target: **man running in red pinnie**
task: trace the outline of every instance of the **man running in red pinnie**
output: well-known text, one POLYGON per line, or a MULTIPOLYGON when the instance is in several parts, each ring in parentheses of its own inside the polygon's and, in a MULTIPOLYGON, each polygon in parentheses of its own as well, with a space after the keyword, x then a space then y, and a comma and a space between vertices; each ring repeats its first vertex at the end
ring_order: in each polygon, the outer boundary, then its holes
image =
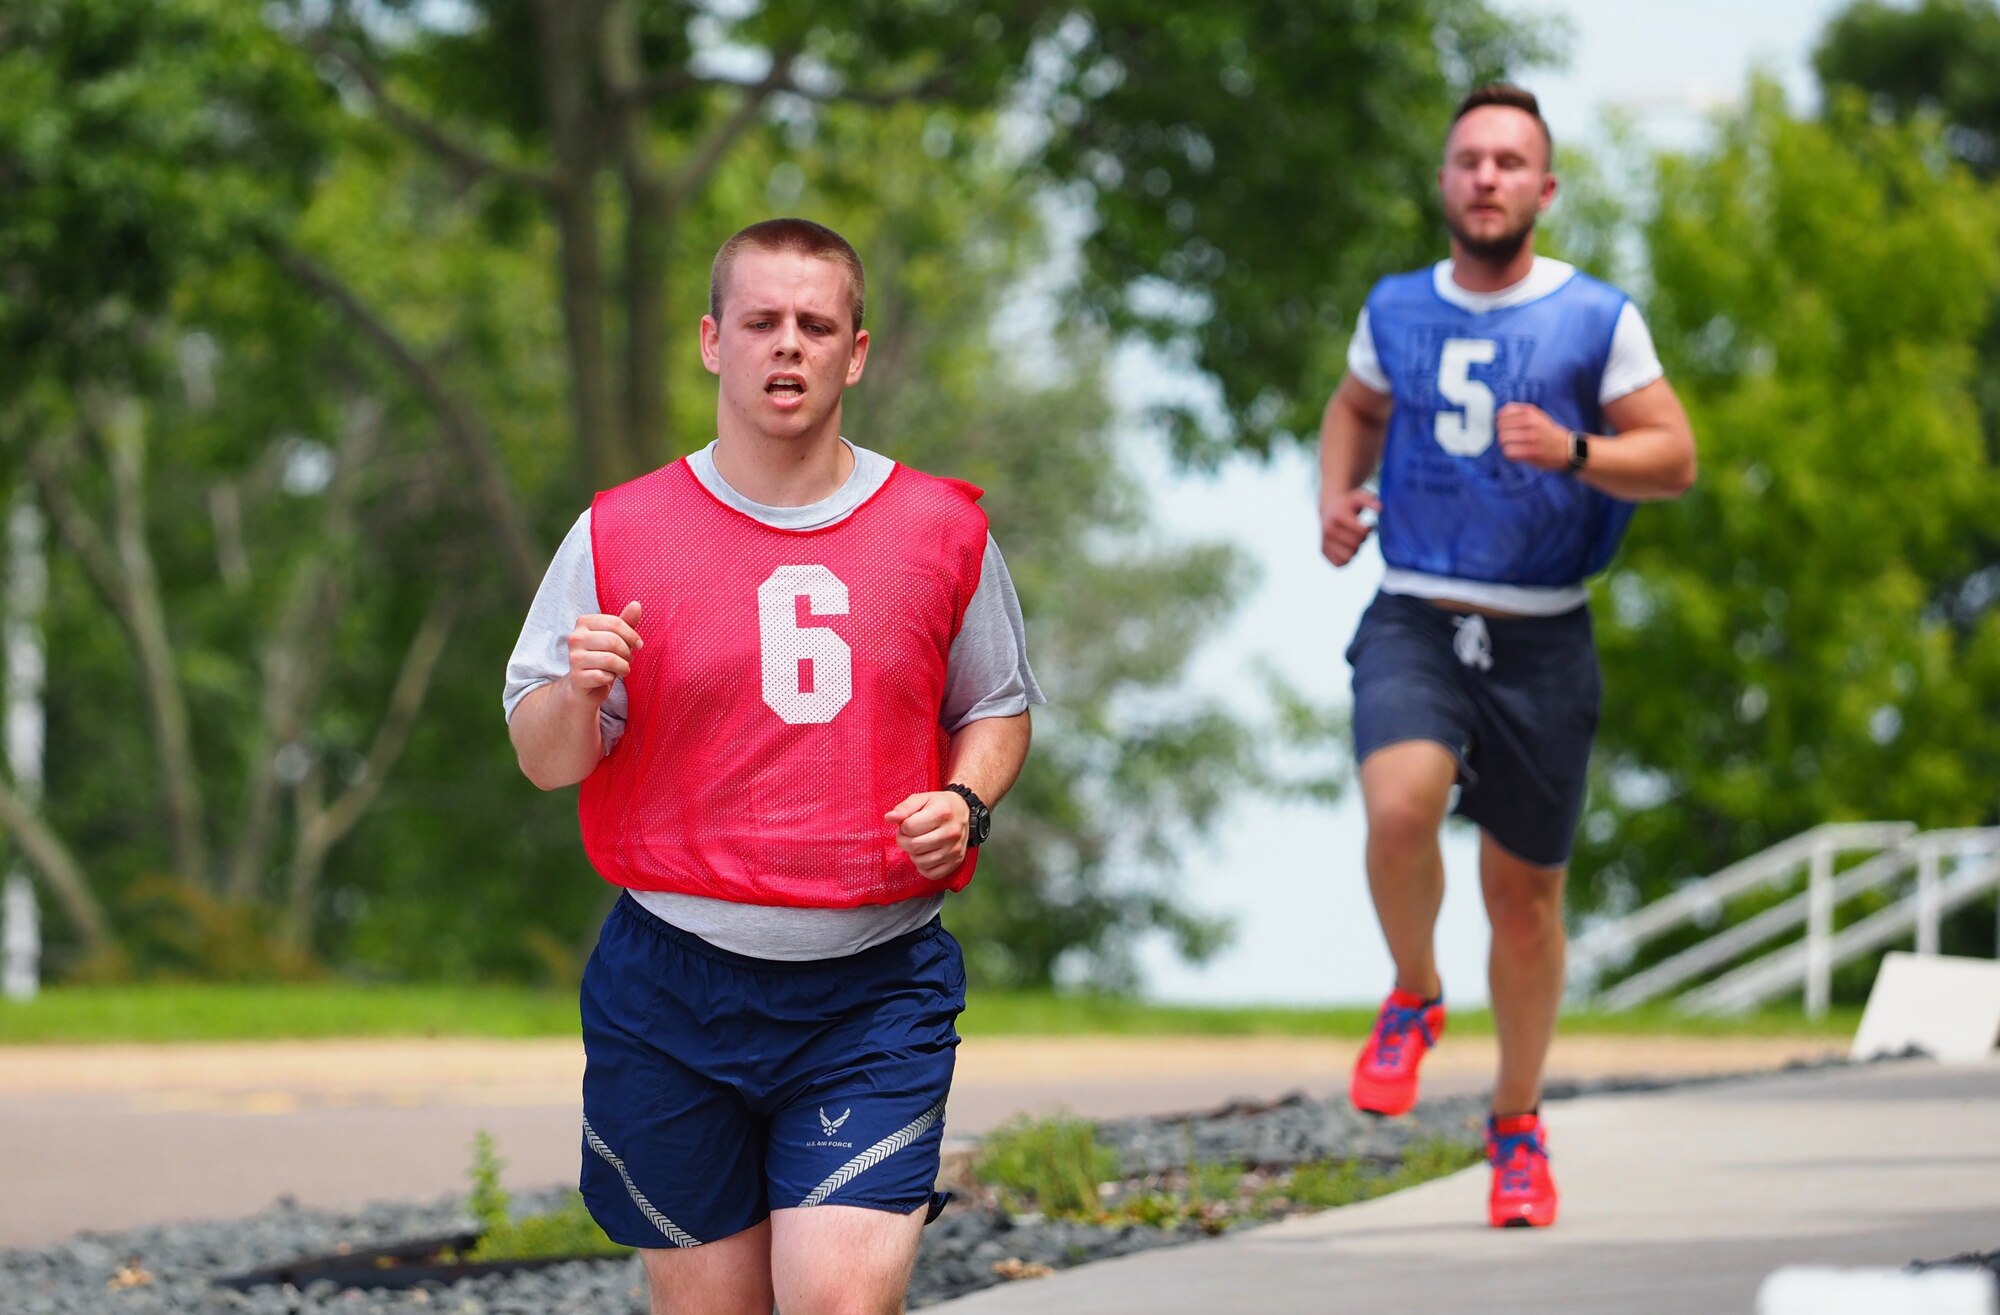
POLYGON ((862 262, 841 236, 806 220, 754 224, 728 240, 715 259, 700 352, 718 381, 717 440, 692 456, 599 495, 556 553, 509 665, 505 705, 522 770, 543 789, 579 783, 584 847, 600 875, 623 888, 584 976, 583 1197, 611 1239, 642 1249, 655 1314, 754 1315, 901 1310, 923 1226, 942 1202, 933 1193, 965 984, 963 957, 938 917, 947 895, 971 881, 978 849, 1029 748, 1029 705, 1044 701, 1027 662, 1019 603, 972 486, 921 474, 841 437, 842 392, 860 381, 868 354, 862 262))

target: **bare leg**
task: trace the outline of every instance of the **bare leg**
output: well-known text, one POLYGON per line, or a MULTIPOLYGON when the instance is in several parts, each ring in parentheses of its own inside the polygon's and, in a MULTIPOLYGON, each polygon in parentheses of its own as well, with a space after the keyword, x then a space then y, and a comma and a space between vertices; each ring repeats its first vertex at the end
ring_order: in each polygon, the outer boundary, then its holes
POLYGON ((1426 739, 1397 742, 1373 751, 1361 764, 1360 775, 1368 823, 1366 862, 1370 891, 1396 971, 1396 986, 1428 1000, 1441 992, 1432 939, 1445 888, 1438 834, 1457 774, 1457 760, 1445 746, 1426 739))
POLYGON ((898 1315, 902 1312, 926 1215, 922 1207, 907 1215, 861 1207, 825 1205, 777 1210, 772 1215, 772 1271, 779 1308, 787 1315, 898 1315))
POLYGON ((1500 1056, 1492 1107, 1496 1115, 1525 1113, 1538 1105, 1545 1063, 1554 1033, 1564 984, 1566 943, 1562 914, 1566 869, 1534 866, 1513 855, 1482 833, 1481 882, 1492 933, 1489 963, 1489 989, 1500 1056))
POLYGON ((642 1250, 648 1281, 651 1315, 771 1315, 773 1304, 771 1248, 772 1227, 769 1219, 729 1237, 696 1247, 642 1250))

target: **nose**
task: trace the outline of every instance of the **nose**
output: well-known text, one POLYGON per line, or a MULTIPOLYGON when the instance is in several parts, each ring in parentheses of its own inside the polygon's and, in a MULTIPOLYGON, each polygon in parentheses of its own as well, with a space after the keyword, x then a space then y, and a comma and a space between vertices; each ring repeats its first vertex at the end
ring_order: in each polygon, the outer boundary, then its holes
POLYGON ((778 333, 774 335, 773 348, 775 356, 786 359, 797 358, 801 352, 800 337, 796 320, 788 316, 782 320, 778 333))

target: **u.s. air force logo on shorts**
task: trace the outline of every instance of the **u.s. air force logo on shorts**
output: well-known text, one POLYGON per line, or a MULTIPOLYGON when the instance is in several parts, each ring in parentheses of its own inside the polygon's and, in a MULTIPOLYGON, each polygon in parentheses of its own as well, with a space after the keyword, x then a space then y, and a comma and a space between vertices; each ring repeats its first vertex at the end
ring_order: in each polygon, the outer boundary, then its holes
POLYGON ((850 1148, 854 1144, 850 1141, 833 1141, 834 1136, 852 1115, 851 1107, 836 1118, 829 1118, 823 1106, 818 1112, 823 1135, 821 1140, 807 1143, 811 1146, 850 1148))
POLYGON ((583 1083, 585 1138, 581 1187, 589 1211, 614 1241, 641 1248, 700 1245, 752 1228, 776 1209, 839 1205, 908 1213, 939 1204, 934 1192, 965 983, 959 946, 937 922, 859 954, 828 961, 786 963, 733 955, 669 925, 627 897, 611 912, 584 977, 581 1006, 587 1064, 583 1083))

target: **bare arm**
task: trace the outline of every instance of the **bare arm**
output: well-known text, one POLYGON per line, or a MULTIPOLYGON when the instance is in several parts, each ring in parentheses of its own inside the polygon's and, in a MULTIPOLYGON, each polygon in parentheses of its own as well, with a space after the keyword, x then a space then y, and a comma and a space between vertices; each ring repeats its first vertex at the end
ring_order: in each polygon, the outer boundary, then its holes
POLYGON ((1692 487, 1697 475, 1696 446, 1687 415, 1672 387, 1663 377, 1605 405, 1605 417, 1616 431, 1615 436, 1590 444, 1590 460, 1578 476, 1599 491, 1631 501, 1675 499, 1692 487))
MULTIPOLYGON (((946 781, 965 785, 992 809, 1013 786, 1027 755, 1031 736, 1029 712, 1009 716, 983 718, 964 725, 951 738, 946 766, 946 781)), ((957 793, 941 790, 912 794, 884 816, 886 821, 898 828, 897 841, 927 879, 938 880, 952 875, 963 863, 969 836, 970 807, 957 793)))
MULTIPOLYGON (((1697 469, 1695 445, 1687 415, 1670 385, 1662 377, 1604 405, 1605 418, 1617 432, 1610 436, 1591 436, 1587 466, 1576 473, 1578 479, 1606 495, 1634 502, 1676 498, 1693 485, 1697 469)), ((1538 408, 1526 403, 1512 403, 1499 410, 1497 429, 1503 451, 1510 459, 1548 470, 1567 470, 1569 455, 1569 431, 1538 408)))
POLYGON ((523 773, 541 789, 550 790, 578 783, 590 774, 604 753, 598 714, 615 681, 629 675, 631 659, 643 644, 634 628, 642 610, 635 600, 619 616, 587 615, 580 618, 568 638, 570 671, 564 678, 539 687, 521 699, 509 721, 509 734, 523 773))
POLYGON ((1380 501, 1362 487, 1380 462, 1389 419, 1393 408, 1393 398, 1361 383, 1351 373, 1345 376, 1323 413, 1319 458, 1321 479, 1319 504, 1323 554, 1337 567, 1349 563, 1371 531, 1359 518, 1363 509, 1380 511, 1380 501))

